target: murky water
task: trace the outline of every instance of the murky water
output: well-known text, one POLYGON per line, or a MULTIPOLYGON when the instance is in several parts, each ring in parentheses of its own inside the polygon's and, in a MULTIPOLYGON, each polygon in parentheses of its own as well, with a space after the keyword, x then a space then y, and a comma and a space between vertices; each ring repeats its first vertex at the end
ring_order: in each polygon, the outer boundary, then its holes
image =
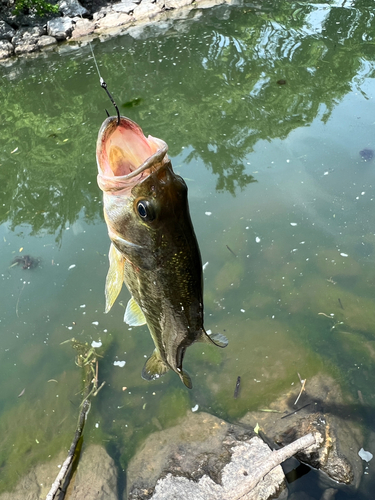
MULTIPOLYGON (((299 379, 321 373, 333 375, 349 400, 364 403, 367 412, 351 415, 364 424, 370 452, 373 427, 370 411, 374 404, 375 310, 375 226, 374 222, 375 160, 368 150, 375 149, 374 19, 372 2, 273 2, 193 11, 188 20, 161 22, 157 27, 131 30, 131 34, 92 44, 101 71, 117 101, 124 113, 142 126, 144 132, 166 140, 174 168, 187 180, 191 213, 205 266, 205 328, 226 333, 230 343, 225 351, 196 344, 187 351, 184 366, 192 376, 194 390, 188 391, 173 372, 150 384, 140 378, 142 366, 154 347, 146 327, 129 329, 122 320, 128 296, 125 290, 109 314, 104 314, 104 289, 109 241, 102 213, 101 194, 96 183, 95 143, 98 130, 110 105, 102 89, 87 45, 1 67, 0 208, 1 265, 0 312, 0 492, 9 489, 34 465, 70 446, 80 401, 81 376, 71 344, 60 344, 73 337, 83 342, 102 341, 99 378, 107 384, 94 401, 85 432, 86 441, 104 444, 122 471, 144 437, 161 427, 166 428, 194 406, 226 419, 237 420, 250 410, 264 408, 299 379), (14 257, 28 255, 40 260, 33 270, 11 265, 14 257), (241 398, 232 399, 237 376, 242 378, 241 398), (115 366, 114 361, 126 361, 125 367, 115 366)), ((317 475, 310 474, 292 484, 295 491, 320 496, 317 475)), ((364 498, 374 485, 371 461, 360 491, 349 497, 364 498)), ((336 499, 349 498, 345 492, 338 492, 336 499)))

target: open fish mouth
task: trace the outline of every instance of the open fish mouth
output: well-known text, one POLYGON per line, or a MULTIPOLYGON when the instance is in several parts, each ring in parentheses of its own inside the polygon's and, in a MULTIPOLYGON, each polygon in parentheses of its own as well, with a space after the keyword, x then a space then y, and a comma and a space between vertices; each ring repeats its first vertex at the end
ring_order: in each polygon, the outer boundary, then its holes
POLYGON ((119 124, 117 117, 109 117, 103 123, 99 132, 96 151, 98 170, 98 181, 99 187, 105 191, 117 191, 126 189, 135 185, 143 178, 150 174, 152 170, 158 167, 168 161, 167 153, 168 147, 166 143, 162 140, 151 136, 145 137, 141 128, 133 121, 125 117, 121 117, 119 124))

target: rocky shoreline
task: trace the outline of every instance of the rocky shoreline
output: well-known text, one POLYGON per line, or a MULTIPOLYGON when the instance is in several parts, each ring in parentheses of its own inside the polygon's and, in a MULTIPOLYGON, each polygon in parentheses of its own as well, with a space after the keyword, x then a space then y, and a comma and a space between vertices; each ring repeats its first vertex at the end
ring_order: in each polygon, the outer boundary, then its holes
POLYGON ((14 15, 10 7, 0 12, 0 62, 8 61, 20 56, 37 54, 48 49, 55 49, 63 44, 86 41, 97 37, 112 36, 125 32, 130 28, 142 24, 147 24, 177 16, 182 17, 187 16, 192 9, 201 9, 224 3, 232 3, 231 0, 123 0, 119 2, 113 3, 96 0, 79 3, 78 0, 60 0, 58 4, 59 8, 59 14, 40 17, 34 14, 28 15, 14 15))

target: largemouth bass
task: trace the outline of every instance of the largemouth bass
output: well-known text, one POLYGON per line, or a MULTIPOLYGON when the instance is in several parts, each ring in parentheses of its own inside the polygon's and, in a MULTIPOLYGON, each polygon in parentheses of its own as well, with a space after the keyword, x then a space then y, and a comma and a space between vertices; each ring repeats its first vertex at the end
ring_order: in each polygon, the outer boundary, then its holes
POLYGON ((116 117, 109 117, 104 121, 99 132, 97 146, 98 183, 103 192, 104 213, 110 239, 109 266, 105 289, 106 301, 106 313, 110 310, 125 282, 131 296, 125 312, 124 321, 132 327, 147 324, 156 348, 143 367, 142 377, 147 380, 155 379, 170 369, 176 372, 187 388, 193 387, 190 377, 182 368, 183 359, 188 346, 197 341, 210 343, 224 348, 228 340, 221 334, 207 334, 203 325, 203 285, 201 256, 189 213, 186 184, 182 178, 175 174, 167 154, 168 146, 164 141, 151 136, 145 137, 140 127, 128 118, 122 117, 119 124, 116 117))

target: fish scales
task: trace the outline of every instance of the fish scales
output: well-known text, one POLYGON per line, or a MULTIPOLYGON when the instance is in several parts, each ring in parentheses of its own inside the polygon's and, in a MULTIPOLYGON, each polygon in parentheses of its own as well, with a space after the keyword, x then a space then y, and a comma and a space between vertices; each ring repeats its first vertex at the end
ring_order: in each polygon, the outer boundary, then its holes
POLYGON ((221 334, 206 335, 203 324, 203 284, 201 255, 189 213, 187 187, 183 179, 175 174, 167 154, 167 146, 164 141, 150 136, 146 138, 138 125, 123 116, 118 124, 117 118, 109 117, 103 124, 99 132, 97 144, 98 183, 103 192, 104 213, 109 235, 112 242, 109 254, 110 265, 106 282, 106 313, 110 310, 119 293, 124 281, 131 295, 125 314, 124 320, 131 326, 147 325, 155 345, 155 351, 146 362, 141 376, 148 380, 155 379, 170 369, 176 372, 187 387, 192 388, 190 376, 181 368, 186 348, 196 341, 212 343, 222 347, 227 346, 227 339, 221 334))

